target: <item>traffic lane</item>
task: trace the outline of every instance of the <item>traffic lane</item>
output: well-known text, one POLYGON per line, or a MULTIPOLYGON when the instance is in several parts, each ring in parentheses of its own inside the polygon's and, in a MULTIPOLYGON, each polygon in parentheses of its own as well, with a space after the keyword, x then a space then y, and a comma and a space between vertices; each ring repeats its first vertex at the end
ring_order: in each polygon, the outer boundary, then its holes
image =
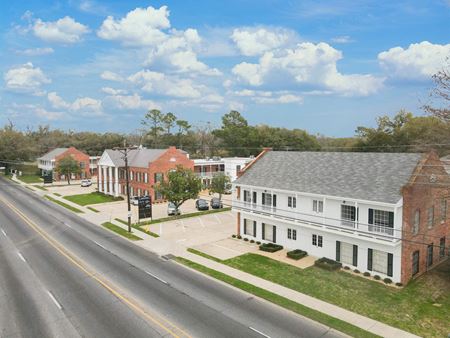
MULTIPOLYGON (((320 336, 329 331, 327 327, 282 309, 259 299, 253 299, 247 302, 253 306, 250 312, 241 315, 240 308, 246 302, 248 295, 212 280, 204 276, 172 263, 163 262, 156 256, 116 236, 106 238, 102 229, 87 222, 72 213, 61 210, 57 205, 50 205, 51 209, 57 209, 54 217, 64 217, 63 213, 69 213, 65 223, 71 222, 73 228, 86 234, 91 238, 96 235, 100 242, 106 239, 105 246, 112 252, 141 269, 151 269, 152 273, 169 282, 172 287, 201 301, 217 311, 233 308, 237 311, 230 311, 228 314, 241 323, 245 317, 245 323, 253 323, 258 327, 263 327, 272 332, 285 332, 287 336, 299 336, 301 332, 308 332, 307 336, 320 336), (268 316, 267 312, 278 313, 284 311, 281 316, 268 316)), ((36 215, 48 218, 48 213, 36 215)), ((63 224, 63 220, 58 220, 59 224, 63 224)), ((67 242, 69 246, 73 239, 67 242)))
MULTIPOLYGON (((79 332, 79 336, 90 337, 160 337, 166 335, 167 331, 159 327, 152 327, 126 305, 86 274, 76 267, 65 257, 58 252, 39 236, 35 236, 35 232, 5 208, 0 208, 0 220, 2 224, 2 228, 16 245, 22 256, 33 273, 34 278, 28 276, 22 279, 24 284, 23 289, 27 290, 34 287, 37 282, 43 285, 43 289, 48 290, 54 298, 53 306, 59 309, 60 314, 79 332)), ((58 336, 70 337, 69 331, 64 328, 57 330, 58 336)), ((38 302, 33 313, 40 314, 43 310, 38 302)), ((41 334, 36 336, 46 337, 55 335, 41 334)), ((25 323, 20 327, 26 327, 25 323)))
POLYGON ((28 262, 23 253, 17 249, 9 238, 9 233, 3 227, 4 221, 0 216, 0 223, 2 226, 0 238, 0 337, 60 337, 62 332, 64 332, 64 337, 79 337, 78 333, 58 307, 52 298, 51 291, 41 284, 37 277, 29 266, 28 262))

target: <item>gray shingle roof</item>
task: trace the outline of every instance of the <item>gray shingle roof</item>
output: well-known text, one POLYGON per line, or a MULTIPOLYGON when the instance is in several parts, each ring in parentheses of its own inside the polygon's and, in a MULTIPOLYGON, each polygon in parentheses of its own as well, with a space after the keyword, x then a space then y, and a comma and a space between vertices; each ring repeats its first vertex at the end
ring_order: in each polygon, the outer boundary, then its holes
POLYGON ((332 152, 294 152, 270 151, 257 161, 239 178, 234 183, 238 184, 309 193, 391 203, 397 203, 401 197, 401 188, 406 184, 423 154, 413 153, 378 153, 332 152))
MULTIPOLYGON (((130 167, 134 167, 147 168, 149 163, 155 160, 168 150, 166 149, 153 149, 140 148, 136 149, 130 150, 128 157, 128 163, 130 167)), ((116 150, 107 149, 106 151, 109 156, 113 162, 115 166, 119 167, 123 167, 125 164, 123 158, 123 154, 116 150)))
POLYGON ((67 148, 56 148, 54 149, 40 157, 37 159, 45 160, 49 161, 53 159, 57 156, 63 153, 69 149, 67 148))

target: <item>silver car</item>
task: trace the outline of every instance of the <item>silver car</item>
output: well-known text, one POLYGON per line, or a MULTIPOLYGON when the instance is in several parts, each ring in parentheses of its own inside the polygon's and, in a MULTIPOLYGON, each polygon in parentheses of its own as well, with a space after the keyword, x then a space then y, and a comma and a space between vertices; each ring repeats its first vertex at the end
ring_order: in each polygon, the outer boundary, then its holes
POLYGON ((176 208, 175 203, 174 205, 171 201, 170 203, 169 201, 167 211, 168 216, 180 215, 181 214, 180 210, 176 208))

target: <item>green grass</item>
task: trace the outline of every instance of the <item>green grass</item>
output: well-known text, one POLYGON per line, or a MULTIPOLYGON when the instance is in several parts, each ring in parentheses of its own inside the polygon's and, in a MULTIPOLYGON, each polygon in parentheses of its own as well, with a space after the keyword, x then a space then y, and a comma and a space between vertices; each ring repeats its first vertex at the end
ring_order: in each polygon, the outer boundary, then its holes
POLYGON ((48 191, 49 190, 45 188, 45 187, 37 185, 33 185, 33 187, 44 191, 48 191))
POLYGON ((203 257, 217 262, 221 263, 224 261, 220 259, 202 252, 192 248, 188 248, 187 251, 192 253, 203 257))
POLYGON ((115 220, 125 225, 128 225, 128 222, 123 220, 119 218, 115 218, 115 220))
POLYGON ((58 193, 52 193, 55 195, 59 197, 63 196, 62 195, 58 193))
POLYGON ((25 185, 26 188, 32 191, 34 191, 34 189, 27 185, 26 187, 25 185))
POLYGON ((48 195, 45 195, 45 199, 46 198, 51 201, 70 210, 76 213, 83 213, 83 211, 74 207, 71 206, 61 201, 55 199, 48 195))
POLYGON ((143 239, 139 237, 118 226, 114 224, 109 222, 104 222, 106 223, 102 223, 102 226, 122 236, 134 241, 141 240, 143 239))
POLYGON ((64 199, 66 199, 72 202, 82 206, 94 204, 104 203, 118 201, 123 200, 123 198, 121 197, 116 197, 108 195, 98 192, 91 192, 93 193, 83 194, 73 195, 69 196, 65 196, 64 199))
POLYGON ((43 179, 38 175, 37 175, 26 174, 21 176, 16 176, 19 180, 25 183, 31 184, 32 183, 42 183, 43 181, 43 179))
MULTIPOLYGON (((140 227, 140 225, 131 223, 132 228, 133 228, 137 230, 145 233, 153 237, 157 238, 161 237, 159 235, 153 232, 149 231, 146 230, 140 227)), ((123 220, 119 218, 115 218, 115 220, 127 226, 128 226, 128 222, 123 220)))
POLYGON ((140 225, 146 225, 153 224, 170 221, 174 220, 187 218, 200 216, 204 215, 217 213, 222 212, 229 211, 232 209, 230 208, 222 208, 220 209, 214 209, 185 214, 180 215, 176 216, 171 216, 158 219, 156 219, 149 221, 141 222, 140 225))
POLYGON ((303 270, 288 264, 280 262, 264 256, 249 253, 223 261, 224 264, 303 293, 390 325, 413 333, 422 336, 445 337, 449 332, 450 304, 450 259, 426 274, 411 282, 402 289, 394 288, 341 271, 327 271, 313 266, 303 270))
POLYGON ((89 206, 86 208, 96 213, 100 213, 98 212, 100 211, 92 207, 89 206))
POLYGON ((231 285, 259 297, 292 311, 340 331, 354 337, 378 337, 378 336, 343 321, 320 312, 266 290, 245 282, 239 280, 220 272, 180 257, 176 257, 176 261, 189 267, 215 278, 231 285))

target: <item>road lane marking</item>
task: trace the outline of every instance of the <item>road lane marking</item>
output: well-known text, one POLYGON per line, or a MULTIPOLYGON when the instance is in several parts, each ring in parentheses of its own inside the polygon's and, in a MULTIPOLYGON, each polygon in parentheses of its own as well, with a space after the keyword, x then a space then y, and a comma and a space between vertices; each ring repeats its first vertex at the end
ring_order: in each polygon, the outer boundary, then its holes
POLYGON ((6 238, 7 236, 6 232, 2 229, 1 231, 6 238))
POLYGON ((49 296, 56 306, 61 310, 62 310, 62 306, 60 304, 56 299, 53 294, 49 291, 47 289, 47 292, 49 296))
POLYGON ((156 279, 161 282, 167 285, 168 285, 168 282, 162 279, 148 271, 145 271, 145 273, 156 279))
POLYGON ((101 244, 96 241, 93 241, 94 243, 105 250, 107 249, 101 244))
POLYGON ((71 228, 73 227, 65 222, 63 222, 63 224, 70 228, 71 228))
POLYGON ((271 337, 256 329, 252 327, 250 327, 248 328, 255 332, 263 336, 263 337, 270 338, 271 338, 271 337))
POLYGON ((205 227, 205 226, 203 221, 200 216, 199 218, 198 216, 198 219, 200 223, 200 224, 204 229, 205 227))
POLYGON ((71 253, 58 242, 49 235, 20 210, 0 196, 0 201, 2 202, 18 215, 27 224, 37 233, 43 237, 57 251, 88 276, 99 283, 103 287, 120 300, 131 308, 136 312, 149 321, 153 323, 174 337, 179 338, 181 336, 174 332, 174 329, 182 333, 186 337, 191 337, 190 335, 167 319, 161 316, 156 318, 148 313, 135 301, 128 298, 123 295, 117 290, 116 292, 117 286, 113 287, 111 282, 104 281, 93 272, 89 271, 85 266, 85 263, 78 257, 71 253), (168 324, 171 328, 167 326, 168 324))
POLYGON ((17 252, 17 254, 22 261, 25 262, 26 262, 26 260, 23 255, 19 252, 17 252))
POLYGON ((188 239, 180 239, 175 242, 178 243, 186 241, 188 239))

